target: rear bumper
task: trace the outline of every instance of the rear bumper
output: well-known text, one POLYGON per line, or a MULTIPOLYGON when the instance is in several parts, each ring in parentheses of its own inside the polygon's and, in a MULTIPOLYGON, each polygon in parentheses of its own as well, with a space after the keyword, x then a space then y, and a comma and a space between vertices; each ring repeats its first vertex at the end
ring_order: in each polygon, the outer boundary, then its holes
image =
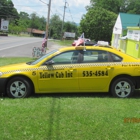
POLYGON ((0 94, 3 94, 1 93, 5 94, 6 84, 7 79, 5 78, 0 78, 0 94))

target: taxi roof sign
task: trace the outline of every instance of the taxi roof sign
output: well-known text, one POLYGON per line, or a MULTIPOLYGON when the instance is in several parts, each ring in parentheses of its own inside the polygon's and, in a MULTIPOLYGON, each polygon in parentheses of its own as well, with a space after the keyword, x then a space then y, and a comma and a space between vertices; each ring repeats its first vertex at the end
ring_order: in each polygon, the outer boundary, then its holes
POLYGON ((99 41, 98 40, 97 45, 102 46, 109 46, 109 43, 105 41, 99 41))

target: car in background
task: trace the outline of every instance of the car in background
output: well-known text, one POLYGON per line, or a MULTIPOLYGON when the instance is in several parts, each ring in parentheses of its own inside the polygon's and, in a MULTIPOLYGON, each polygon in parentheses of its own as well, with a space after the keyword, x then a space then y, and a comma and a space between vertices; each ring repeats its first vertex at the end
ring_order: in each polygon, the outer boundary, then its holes
POLYGON ((67 47, 52 51, 32 62, 23 63, 4 66, 0 66, 0 93, 6 94, 11 98, 22 98, 30 96, 33 93, 39 94, 42 93, 46 94, 47 93, 69 93, 76 92, 80 93, 85 92, 109 92, 115 97, 122 98, 126 98, 132 96, 135 90, 140 88, 140 60, 132 57, 109 46, 78 46, 76 47, 67 47))

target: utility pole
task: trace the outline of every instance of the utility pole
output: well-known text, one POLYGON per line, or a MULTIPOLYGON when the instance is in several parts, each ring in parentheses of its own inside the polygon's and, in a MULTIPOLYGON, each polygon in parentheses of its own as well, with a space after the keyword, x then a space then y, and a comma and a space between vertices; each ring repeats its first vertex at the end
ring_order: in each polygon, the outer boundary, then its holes
POLYGON ((61 38, 63 38, 63 27, 65 15, 65 10, 67 7, 66 6, 66 2, 67 4, 66 0, 65 1, 64 11, 62 24, 61 33, 61 38))
POLYGON ((49 26, 50 14, 51 1, 52 0, 49 0, 48 9, 48 13, 46 25, 46 33, 45 38, 46 40, 45 47, 47 47, 47 42, 49 30, 48 32, 49 29, 49 26))

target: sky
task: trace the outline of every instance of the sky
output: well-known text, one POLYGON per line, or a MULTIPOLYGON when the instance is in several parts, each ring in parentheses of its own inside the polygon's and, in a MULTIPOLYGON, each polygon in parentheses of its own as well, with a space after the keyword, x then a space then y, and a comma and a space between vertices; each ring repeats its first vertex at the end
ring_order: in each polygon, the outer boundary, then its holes
MULTIPOLYGON (((68 21, 78 23, 80 23, 81 18, 84 13, 85 15, 87 11, 86 11, 85 7, 89 5, 90 4, 90 0, 51 0, 51 4, 50 19, 54 14, 59 15, 60 19, 63 20, 64 10, 65 1, 66 1, 66 5, 64 21, 66 22, 68 21)), ((13 3, 15 8, 16 8, 18 12, 23 11, 21 12, 25 12, 29 14, 36 12, 38 16, 47 18, 48 12, 48 6, 49 0, 12 0, 13 3)))

